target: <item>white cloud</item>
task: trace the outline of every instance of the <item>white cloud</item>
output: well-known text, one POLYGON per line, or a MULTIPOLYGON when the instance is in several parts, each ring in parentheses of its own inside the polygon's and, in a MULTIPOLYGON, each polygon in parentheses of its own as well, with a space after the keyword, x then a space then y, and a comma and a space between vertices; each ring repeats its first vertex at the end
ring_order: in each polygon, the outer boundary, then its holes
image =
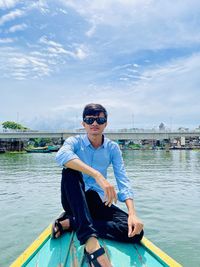
MULTIPOLYGON (((33 46, 30 52, 25 52, 19 49, 7 47, 0 48, 0 65, 1 63, 0 71, 1 69, 0 76, 10 78, 11 77, 14 79, 40 79, 41 77, 48 76, 53 72, 57 72, 62 66, 67 64, 67 60, 71 59, 76 60, 83 60, 88 56, 87 51, 84 45, 78 44, 74 44, 72 50, 67 50, 63 48, 62 44, 54 41, 48 40, 45 38, 40 38, 39 42, 43 46, 36 46, 37 50, 33 50, 33 46), (46 47, 43 47, 45 43, 46 47)), ((3 39, 0 39, 0 43, 4 44, 11 43, 15 40, 7 37, 3 39)))
MULTIPOLYGON (((58 128, 60 123, 64 128, 66 117, 70 116, 75 120, 75 114, 81 114, 83 106, 89 102, 99 102, 105 105, 110 112, 109 121, 112 127, 118 126, 122 127, 131 126, 131 114, 135 114, 137 124, 153 123, 159 121, 167 120, 169 116, 176 117, 177 121, 184 118, 189 118, 196 122, 199 115, 199 106, 197 102, 200 97, 199 86, 200 80, 198 71, 200 67, 200 55, 193 51, 198 51, 200 42, 199 19, 200 2, 196 0, 186 1, 179 1, 131 0, 98 0, 91 1, 87 0, 38 1, 30 1, 20 2, 21 9, 10 12, 4 10, 7 14, 0 18, 1 31, 0 48, 0 76, 5 84, 5 88, 11 88, 24 97, 24 93, 28 88, 27 100, 33 97, 37 89, 42 80, 42 89, 48 88, 43 97, 48 99, 47 106, 43 106, 42 101, 39 105, 38 117, 42 127, 42 121, 49 118, 49 126, 52 122, 52 127, 58 128), (26 28, 26 32, 21 32, 17 40, 10 37, 11 33, 26 28), (23 95, 20 87, 17 88, 17 84, 24 85, 23 95), (33 22, 30 28, 25 26, 29 21, 33 22), (22 17, 29 12, 25 22, 22 17), (53 107, 48 109, 49 117, 46 115, 48 106, 53 107), (20 84, 15 80, 24 80, 20 84)), ((0 5, 14 7, 14 1, 5 2, 0 1, 0 5)), ((32 106, 38 103, 38 99, 34 99, 32 106)), ((26 118, 33 116, 30 111, 26 118)), ((2 108, 7 113, 5 104, 2 108)))
POLYGON ((58 47, 62 47, 62 44, 56 42, 48 39, 46 36, 42 36, 39 40, 39 43, 41 43, 52 46, 58 47))
POLYGON ((50 40, 45 36, 43 36, 39 39, 39 43, 46 44, 48 53, 50 53, 51 56, 58 56, 64 54, 64 55, 72 57, 72 58, 81 60, 85 59, 88 55, 88 50, 86 46, 82 44, 74 44, 71 46, 76 47, 70 50, 65 48, 64 47, 63 45, 57 42, 50 40))
POLYGON ((52 68, 47 59, 38 55, 33 56, 35 55, 28 53, 23 53, 15 49, 8 47, 3 47, 5 48, 1 48, 0 53, 0 75, 3 77, 11 78, 16 79, 32 79, 39 78, 45 76, 49 76, 52 70, 52 68))
MULTIPOLYGON (((169 62, 165 63, 165 65, 161 66, 159 66, 156 68, 144 71, 143 75, 151 78, 151 80, 158 81, 162 81, 163 78, 167 79, 168 78, 172 79, 178 78, 178 82, 180 77, 187 81, 188 79, 187 75, 192 75, 192 77, 196 76, 200 67, 200 53, 193 53, 195 54, 178 59, 174 59, 169 62)), ((185 83, 183 84, 182 84, 181 88, 185 87, 185 83)), ((191 79, 190 82, 191 84, 191 79)))
POLYGON ((13 43, 14 41, 14 39, 12 38, 0 38, 0 44, 2 44, 13 43))
POLYGON ((6 9, 15 7, 17 4, 18 2, 19 4, 20 0, 0 0, 0 8, 2 9, 6 9))
POLYGON ((60 101, 60 106, 56 106, 51 110, 56 112, 57 116, 66 112, 72 118, 76 119, 76 114, 80 114, 84 105, 91 102, 101 103, 106 106, 109 112, 109 128, 115 128, 132 127, 132 119, 133 113, 135 118, 135 127, 142 127, 151 128, 158 125, 162 120, 169 128, 171 119, 177 125, 181 126, 184 120, 186 125, 193 127, 199 125, 199 103, 200 93, 199 89, 200 79, 199 75, 200 61, 200 54, 195 54, 178 60, 175 60, 142 72, 140 74, 142 78, 134 85, 128 83, 122 87, 105 86, 92 84, 87 87, 83 86, 81 91, 81 86, 80 84, 81 97, 77 98, 78 90, 74 90, 72 94, 67 91, 66 98, 63 90, 63 101, 60 101), (76 108, 76 112, 71 112, 70 107, 76 108))
POLYGON ((89 38, 95 34, 101 34, 103 26, 104 28, 104 33, 107 33, 110 39, 114 41, 117 46, 117 40, 121 43, 123 39, 123 49, 125 51, 131 47, 132 51, 135 51, 143 49, 158 49, 168 47, 174 47, 200 43, 199 21, 198 18, 199 16, 198 11, 200 8, 200 2, 197 0, 191 0, 189 6, 187 1, 176 1, 176 3, 172 0, 167 1, 145 0, 109 0, 97 0, 93 1, 83 0, 59 0, 63 5, 72 8, 82 16, 86 21, 90 22, 90 27, 85 33, 89 38))
POLYGON ((87 50, 84 45, 80 45, 77 49, 76 47, 76 51, 74 53, 74 57, 81 60, 85 59, 88 55, 87 50))
POLYGON ((8 29, 8 33, 9 32, 13 33, 17 31, 22 31, 26 29, 27 27, 28 26, 24 23, 20 24, 18 24, 13 26, 8 29))
MULTIPOLYGON (((40 79, 41 77, 48 76, 53 72, 57 72, 64 64, 67 64, 67 61, 74 60, 83 60, 87 57, 88 53, 87 48, 82 44, 72 44, 70 50, 65 49, 62 44, 55 41, 48 39, 45 35, 39 39, 38 44, 27 45, 29 49, 26 52, 19 48, 3 47, 0 48, 0 61, 1 65, 0 69, 1 71, 0 76, 9 78, 10 77, 14 79, 40 79)), ((5 44, 12 43, 17 39, 5 38, 0 38, 0 44, 5 44)), ((13 31, 21 29, 26 27, 26 24, 14 25, 10 30, 13 31)))
POLYGON ((26 64, 27 66, 29 62, 27 58, 15 57, 11 58, 8 60, 17 67, 20 67, 25 66, 26 68, 26 64))
POLYGON ((0 18, 0 26, 4 24, 9 21, 14 20, 19 17, 21 17, 26 13, 22 10, 17 9, 17 10, 9 12, 8 14, 4 15, 0 18))
POLYGON ((61 8, 60 8, 57 10, 64 14, 68 14, 69 13, 65 10, 61 8))
POLYGON ((96 23, 92 22, 91 28, 87 31, 86 30, 86 34, 89 38, 90 37, 95 33, 97 25, 96 27, 96 23))
POLYGON ((47 49, 49 53, 50 51, 50 53, 55 55, 62 54, 67 54, 72 55, 72 53, 68 51, 67 51, 61 47, 48 47, 47 49))
POLYGON ((199 107, 198 100, 200 97, 199 85, 200 81, 199 71, 200 65, 200 53, 191 56, 176 60, 169 63, 165 63, 163 66, 159 66, 142 72, 140 76, 148 78, 146 80, 140 79, 138 83, 128 89, 122 98, 122 101, 126 99, 126 104, 137 116, 142 118, 146 117, 152 120, 152 118, 158 120, 158 118, 169 119, 170 116, 176 118, 176 122, 181 119, 190 117, 190 120, 196 120, 199 112, 199 107))
POLYGON ((34 1, 30 2, 28 6, 27 5, 27 10, 37 9, 38 10, 42 13, 40 14, 46 15, 50 13, 49 7, 47 1, 45 0, 37 0, 39 1, 34 1))

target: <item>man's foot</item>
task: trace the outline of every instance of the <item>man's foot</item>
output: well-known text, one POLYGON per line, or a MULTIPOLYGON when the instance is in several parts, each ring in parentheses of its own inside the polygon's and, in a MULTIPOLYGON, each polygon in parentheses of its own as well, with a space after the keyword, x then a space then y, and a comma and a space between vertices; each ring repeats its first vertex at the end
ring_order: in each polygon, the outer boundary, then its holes
POLYGON ((104 250, 100 245, 96 237, 90 237, 87 241, 85 245, 85 247, 86 255, 90 263, 90 266, 95 267, 98 265, 95 265, 95 260, 99 263, 101 267, 112 267, 112 266, 107 256, 106 255, 104 250))
POLYGON ((59 218, 53 223, 52 228, 52 238, 57 238, 61 236, 63 232, 67 231, 68 229, 69 231, 70 226, 70 222, 68 218, 64 219, 65 218, 59 218))

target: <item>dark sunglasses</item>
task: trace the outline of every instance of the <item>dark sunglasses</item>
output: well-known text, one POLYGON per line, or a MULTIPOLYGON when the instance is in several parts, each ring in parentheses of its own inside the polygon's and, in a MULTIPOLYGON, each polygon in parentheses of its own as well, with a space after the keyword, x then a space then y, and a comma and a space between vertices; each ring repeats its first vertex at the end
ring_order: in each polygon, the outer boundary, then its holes
POLYGON ((107 119, 104 117, 96 117, 98 118, 90 117, 85 117, 83 120, 86 124, 91 125, 94 123, 95 120, 97 123, 97 124, 101 125, 107 122, 107 119))

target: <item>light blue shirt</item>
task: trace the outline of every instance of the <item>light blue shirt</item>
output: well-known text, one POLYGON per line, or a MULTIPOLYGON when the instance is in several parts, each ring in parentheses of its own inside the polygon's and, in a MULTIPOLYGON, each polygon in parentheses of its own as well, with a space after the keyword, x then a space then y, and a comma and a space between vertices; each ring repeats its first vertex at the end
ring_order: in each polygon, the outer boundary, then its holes
MULTIPOLYGON (((117 143, 110 140, 104 136, 104 141, 102 145, 96 149, 92 145, 89 140, 87 135, 78 135, 74 137, 70 137, 66 139, 63 145, 57 153, 56 160, 60 166, 62 166, 69 161, 73 159, 79 159, 96 170, 97 170, 107 179, 107 170, 110 164, 112 164, 118 188, 119 189, 118 196, 119 201, 124 201, 129 198, 133 199, 133 192, 130 185, 130 182, 126 174, 122 157, 121 151, 117 143)), ((92 189, 98 193, 102 200, 104 200, 104 192, 102 188, 97 184, 94 178, 90 176, 83 173, 83 178, 85 185, 85 190, 92 189)))

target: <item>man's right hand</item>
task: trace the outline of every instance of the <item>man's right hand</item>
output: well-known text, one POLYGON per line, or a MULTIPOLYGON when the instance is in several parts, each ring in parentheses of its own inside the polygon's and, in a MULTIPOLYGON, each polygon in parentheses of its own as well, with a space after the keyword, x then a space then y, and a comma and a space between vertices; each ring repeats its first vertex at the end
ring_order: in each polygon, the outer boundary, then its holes
POLYGON ((105 195, 105 205, 111 206, 113 202, 116 203, 117 201, 117 195, 114 186, 110 184, 100 172, 94 169, 83 162, 79 159, 76 158, 71 160, 65 164, 65 167, 73 169, 84 173, 94 178, 95 180, 104 191, 105 195))
POLYGON ((117 195, 115 189, 115 187, 108 182, 99 172, 96 176, 97 177, 94 177, 96 181, 99 185, 104 191, 105 197, 105 205, 110 207, 114 201, 115 204, 117 201, 117 195))

